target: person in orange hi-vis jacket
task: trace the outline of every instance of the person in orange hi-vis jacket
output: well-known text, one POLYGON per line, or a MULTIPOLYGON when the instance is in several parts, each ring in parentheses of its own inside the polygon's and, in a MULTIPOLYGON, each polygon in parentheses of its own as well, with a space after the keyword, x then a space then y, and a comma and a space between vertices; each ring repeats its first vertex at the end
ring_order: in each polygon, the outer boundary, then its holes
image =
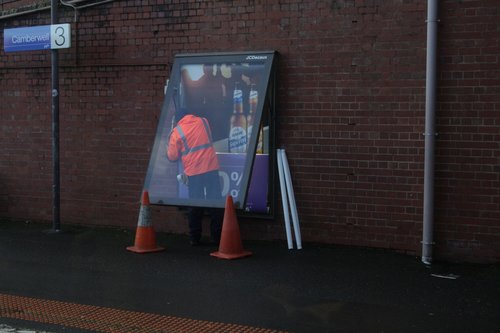
MULTIPOLYGON (((167 155, 168 159, 173 162, 181 160, 187 181, 189 198, 192 199, 222 200, 221 188, 218 171, 219 167, 218 159, 212 143, 210 126, 206 118, 201 117, 191 114, 184 108, 180 108, 176 110, 175 117, 177 124, 171 131, 168 142, 167 155)), ((202 221, 205 207, 190 207, 188 211, 188 216, 190 243, 194 246, 199 245, 202 233, 202 221)), ((223 210, 219 208, 208 208, 211 217, 210 232, 212 243, 219 244, 222 224, 223 210)))

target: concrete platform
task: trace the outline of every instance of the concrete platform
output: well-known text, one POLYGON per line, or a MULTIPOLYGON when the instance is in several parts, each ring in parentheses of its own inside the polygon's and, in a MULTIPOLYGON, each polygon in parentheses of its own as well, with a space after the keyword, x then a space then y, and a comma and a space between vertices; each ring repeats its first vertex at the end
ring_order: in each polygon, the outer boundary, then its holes
MULTIPOLYGON (((422 264, 418 258, 381 250, 318 245, 305 243, 303 250, 288 250, 285 242, 242 241, 245 249, 253 252, 253 256, 235 260, 222 260, 209 255, 218 248, 212 246, 190 247, 187 236, 157 233, 157 243, 167 249, 163 252, 144 254, 129 253, 125 248, 133 244, 135 231, 112 228, 74 226, 62 226, 63 233, 49 234, 50 225, 0 220, 0 294, 5 300, 0 306, 0 323, 11 327, 50 332, 106 332, 112 316, 100 316, 105 308, 113 314, 125 314, 140 321, 159 321, 167 318, 184 321, 185 327, 162 326, 157 332, 188 332, 191 326, 202 332, 218 326, 230 332, 266 332, 273 331, 308 332, 500 332, 500 265, 483 265, 436 263, 429 267, 422 264), (94 309, 94 328, 78 326, 75 320, 87 316, 79 312, 64 315, 58 312, 61 308, 70 312, 74 309, 94 309), (46 304, 59 305, 49 311, 46 304), (20 305, 12 305, 12 300, 20 300, 20 305)), ((129 330, 127 320, 117 319, 122 324, 123 331, 129 330)))

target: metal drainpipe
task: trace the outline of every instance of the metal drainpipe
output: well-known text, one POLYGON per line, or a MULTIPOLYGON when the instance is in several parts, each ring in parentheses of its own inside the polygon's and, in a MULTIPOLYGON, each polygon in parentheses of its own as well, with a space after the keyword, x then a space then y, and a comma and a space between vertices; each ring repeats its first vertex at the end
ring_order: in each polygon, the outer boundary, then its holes
POLYGON ((422 252, 422 262, 425 264, 431 264, 432 260, 434 221, 434 175, 435 153, 435 142, 437 134, 435 130, 435 118, 437 75, 436 64, 437 66, 437 56, 438 0, 428 0, 427 4, 428 8, 427 13, 427 49, 426 72, 426 96, 425 129, 424 135, 425 139, 424 185, 423 229, 422 252))

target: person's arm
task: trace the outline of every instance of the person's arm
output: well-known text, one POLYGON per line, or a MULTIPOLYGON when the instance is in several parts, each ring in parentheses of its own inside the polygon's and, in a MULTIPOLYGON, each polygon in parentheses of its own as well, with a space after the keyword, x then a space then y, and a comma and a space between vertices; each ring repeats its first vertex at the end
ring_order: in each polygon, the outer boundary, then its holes
POLYGON ((167 153, 167 157, 169 161, 174 162, 178 160, 179 158, 180 153, 180 148, 178 144, 179 140, 179 137, 177 131, 175 129, 170 133, 168 141, 167 153))

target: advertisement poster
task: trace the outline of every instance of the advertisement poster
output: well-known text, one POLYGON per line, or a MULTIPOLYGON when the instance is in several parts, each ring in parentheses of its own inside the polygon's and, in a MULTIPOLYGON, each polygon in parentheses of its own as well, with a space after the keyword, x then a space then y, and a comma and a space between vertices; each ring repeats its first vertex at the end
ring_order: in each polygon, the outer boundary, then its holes
POLYGON ((152 204, 184 206, 224 207, 226 195, 231 195, 237 208, 252 212, 265 212, 268 208, 269 150, 268 137, 268 126, 262 122, 263 109, 269 106, 265 102, 274 60, 274 52, 244 53, 246 54, 177 55, 171 72, 146 179, 145 188, 149 193, 152 204), (210 194, 212 189, 207 186, 197 196, 193 195, 198 177, 204 170, 216 171, 219 177, 217 195, 210 194))

